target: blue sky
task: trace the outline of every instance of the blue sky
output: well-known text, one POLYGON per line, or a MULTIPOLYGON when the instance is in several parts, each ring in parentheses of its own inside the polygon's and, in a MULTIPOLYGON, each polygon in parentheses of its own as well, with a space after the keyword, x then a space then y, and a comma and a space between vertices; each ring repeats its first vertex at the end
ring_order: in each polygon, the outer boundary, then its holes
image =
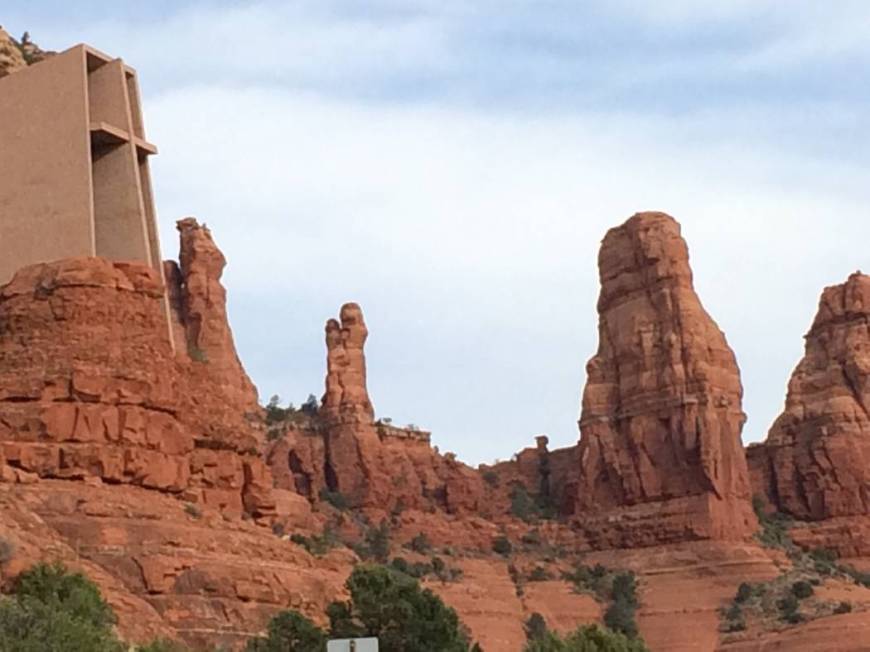
POLYGON ((782 406, 788 377, 798 358, 822 288, 870 265, 868 65, 870 61, 870 7, 864 2, 837 3, 742 1, 700 3, 683 0, 586 2, 560 1, 311 0, 296 2, 20 2, 4 9, 0 22, 15 34, 27 29, 42 46, 58 49, 83 41, 122 57, 139 71, 148 135, 162 150, 152 162, 165 257, 176 256, 175 220, 190 214, 209 224, 227 256, 230 315, 242 358, 265 399, 274 392, 297 403, 321 391, 324 371, 323 324, 347 300, 361 302, 371 332, 368 349, 370 392, 378 414, 433 429, 434 443, 473 463, 508 457, 543 431, 556 446, 574 443, 585 362, 596 350, 597 247, 606 230, 639 210, 665 210, 683 223, 700 296, 736 351, 745 384, 746 441, 761 440, 782 406))

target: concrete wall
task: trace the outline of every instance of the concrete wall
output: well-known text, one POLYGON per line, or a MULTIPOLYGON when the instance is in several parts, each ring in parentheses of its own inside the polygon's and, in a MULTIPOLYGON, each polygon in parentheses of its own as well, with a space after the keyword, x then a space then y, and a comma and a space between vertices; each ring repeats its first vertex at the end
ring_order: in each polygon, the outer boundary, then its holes
POLYGON ((145 141, 136 74, 119 59, 112 59, 83 44, 0 80, 0 284, 7 282, 16 270, 26 265, 77 256, 95 256, 148 263, 163 275, 147 156, 157 151, 145 141))
POLYGON ((0 283, 6 283, 15 271, 25 265, 72 256, 95 255, 95 245, 93 236, 90 155, 90 141, 87 112, 87 86, 83 49, 71 49, 46 62, 22 70, 0 80, 0 283))

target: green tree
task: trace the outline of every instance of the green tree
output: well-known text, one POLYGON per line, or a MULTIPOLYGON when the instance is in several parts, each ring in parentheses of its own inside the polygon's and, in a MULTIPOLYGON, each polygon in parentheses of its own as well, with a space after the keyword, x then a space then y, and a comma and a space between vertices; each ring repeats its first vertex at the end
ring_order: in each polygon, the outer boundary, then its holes
POLYGON ((110 629, 97 627, 88 622, 74 618, 70 613, 58 610, 33 598, 14 599, 4 598, 0 600, 0 649, 4 652, 68 652, 72 650, 86 650, 90 652, 121 652, 123 648, 110 629))
POLYGON ((409 576, 384 566, 361 564, 356 567, 345 584, 351 596, 350 602, 333 602, 327 609, 332 636, 338 638, 369 636, 378 637, 381 652, 468 652, 469 642, 454 610, 448 607, 430 590, 421 588, 416 580, 409 576))
POLYGON ((612 630, 632 638, 636 637, 638 633, 635 617, 635 613, 639 603, 637 596, 637 582, 633 572, 627 571, 618 574, 613 578, 611 591, 612 597, 612 603, 605 613, 604 618, 605 625, 612 630))
POLYGON ((0 598, 0 649, 4 652, 66 652, 74 650, 86 650, 90 652, 121 652, 124 648, 114 634, 113 627, 115 616, 95 585, 80 573, 71 573, 61 564, 38 564, 19 576, 12 597, 0 598))
POLYGON ((526 622, 524 626, 525 633, 528 641, 533 641, 545 638, 548 632, 546 621, 540 613, 534 612, 526 622))
POLYGON ((101 628, 111 627, 116 621, 114 613, 102 597, 96 585, 80 573, 72 573, 61 563, 50 564, 40 563, 21 574, 16 583, 13 593, 20 599, 31 598, 43 603, 53 609, 67 613, 73 618, 101 628))
POLYGON ((289 650, 296 652, 321 652, 325 650, 326 636, 324 632, 298 611, 282 611, 273 618, 268 625, 266 638, 251 639, 246 646, 246 652, 285 652, 289 650))

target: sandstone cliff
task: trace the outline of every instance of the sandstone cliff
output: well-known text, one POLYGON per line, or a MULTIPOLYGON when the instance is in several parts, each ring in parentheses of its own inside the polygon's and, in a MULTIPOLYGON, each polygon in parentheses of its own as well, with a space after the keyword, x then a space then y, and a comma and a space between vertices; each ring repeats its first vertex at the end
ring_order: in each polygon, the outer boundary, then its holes
POLYGON ((724 336, 702 306, 694 290, 687 247, 676 221, 662 213, 640 213, 607 233, 600 251, 599 350, 587 365, 587 381, 582 400, 578 509, 586 532, 598 545, 631 546, 697 538, 738 539, 751 535, 756 523, 750 508, 750 486, 740 436, 745 417, 741 408, 742 388, 735 358, 724 336))
POLYGON ((757 490, 776 508, 798 518, 813 520, 870 514, 870 276, 855 273, 843 284, 827 288, 823 292, 816 317, 806 337, 805 354, 790 378, 784 412, 775 421, 764 444, 749 448, 749 457, 757 490))

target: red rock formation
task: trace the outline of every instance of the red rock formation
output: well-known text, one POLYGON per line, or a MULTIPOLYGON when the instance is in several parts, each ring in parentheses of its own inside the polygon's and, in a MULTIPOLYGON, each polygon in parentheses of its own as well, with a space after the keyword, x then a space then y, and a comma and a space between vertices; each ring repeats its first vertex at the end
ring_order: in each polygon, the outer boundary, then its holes
MULTIPOLYGON (((271 491, 271 476, 258 457, 259 431, 249 415, 257 399, 239 390, 247 379, 239 366, 237 382, 231 383, 232 368, 225 365, 212 373, 211 361, 191 362, 173 355, 164 307, 164 289, 158 274, 148 266, 89 258, 77 258, 23 268, 0 292, 0 450, 7 469, 2 475, 21 480, 33 475, 48 478, 89 479, 135 485, 183 495, 186 500, 210 505, 233 514, 270 515, 277 510, 271 491)), ((203 290, 184 286, 187 298, 203 290)))
POLYGON ((331 422, 372 423, 374 418, 374 410, 368 395, 366 383, 366 366, 364 352, 364 346, 368 336, 368 332, 361 309, 355 302, 342 305, 340 312, 340 320, 330 319, 326 325, 327 366, 326 389, 322 401, 322 410, 325 417, 331 422))
POLYGON ((430 445, 429 433, 374 421, 374 411, 366 387, 366 367, 364 347, 368 332, 361 309, 357 304, 349 303, 341 307, 340 320, 330 319, 326 325, 327 367, 326 388, 317 417, 306 418, 286 425, 283 436, 271 444, 267 452, 267 460, 279 488, 296 491, 314 501, 325 491, 341 494, 352 507, 381 509, 386 513, 396 509, 435 508, 451 512, 474 511, 482 504, 483 484, 478 473, 449 456, 440 456, 430 445))
POLYGON ((5 31, 0 26, 0 78, 23 68, 27 65, 18 43, 5 31))
POLYGON ((870 277, 856 272, 844 284, 826 288, 822 295, 818 312, 806 338, 805 354, 791 377, 784 411, 774 423, 763 446, 751 446, 749 458, 758 493, 764 494, 775 507, 801 519, 825 519, 833 517, 870 514, 870 277))
POLYGON ((514 455, 512 460, 491 465, 481 464, 478 469, 487 486, 487 502, 493 506, 496 513, 510 514, 514 494, 518 486, 522 486, 538 505, 558 513, 572 513, 577 489, 575 479, 578 464, 577 447, 573 446, 552 451, 548 450, 548 436, 540 435, 535 438, 537 446, 526 448, 514 455))
POLYGON ((741 406, 742 388, 734 355, 720 330, 702 306, 694 290, 687 249, 676 221, 663 213, 640 213, 606 234, 598 260, 602 287, 598 304, 600 341, 598 353, 589 361, 580 422, 582 436, 579 445, 581 472, 578 500, 581 520, 594 544, 604 546, 633 546, 700 538, 741 539, 756 529, 749 502, 750 492, 746 463, 739 436, 745 419, 741 406))
POLYGON ((172 280, 181 285, 169 289, 169 296, 174 299, 179 310, 178 319, 184 328, 188 354, 196 361, 207 361, 212 382, 219 382, 225 392, 237 393, 239 400, 249 408, 257 405, 257 392, 244 370, 237 354, 229 325, 226 307, 226 291, 220 282, 226 263, 225 257, 217 247, 208 228, 199 225, 194 218, 186 218, 176 223, 180 234, 180 267, 177 272, 171 269, 166 282, 172 280))

